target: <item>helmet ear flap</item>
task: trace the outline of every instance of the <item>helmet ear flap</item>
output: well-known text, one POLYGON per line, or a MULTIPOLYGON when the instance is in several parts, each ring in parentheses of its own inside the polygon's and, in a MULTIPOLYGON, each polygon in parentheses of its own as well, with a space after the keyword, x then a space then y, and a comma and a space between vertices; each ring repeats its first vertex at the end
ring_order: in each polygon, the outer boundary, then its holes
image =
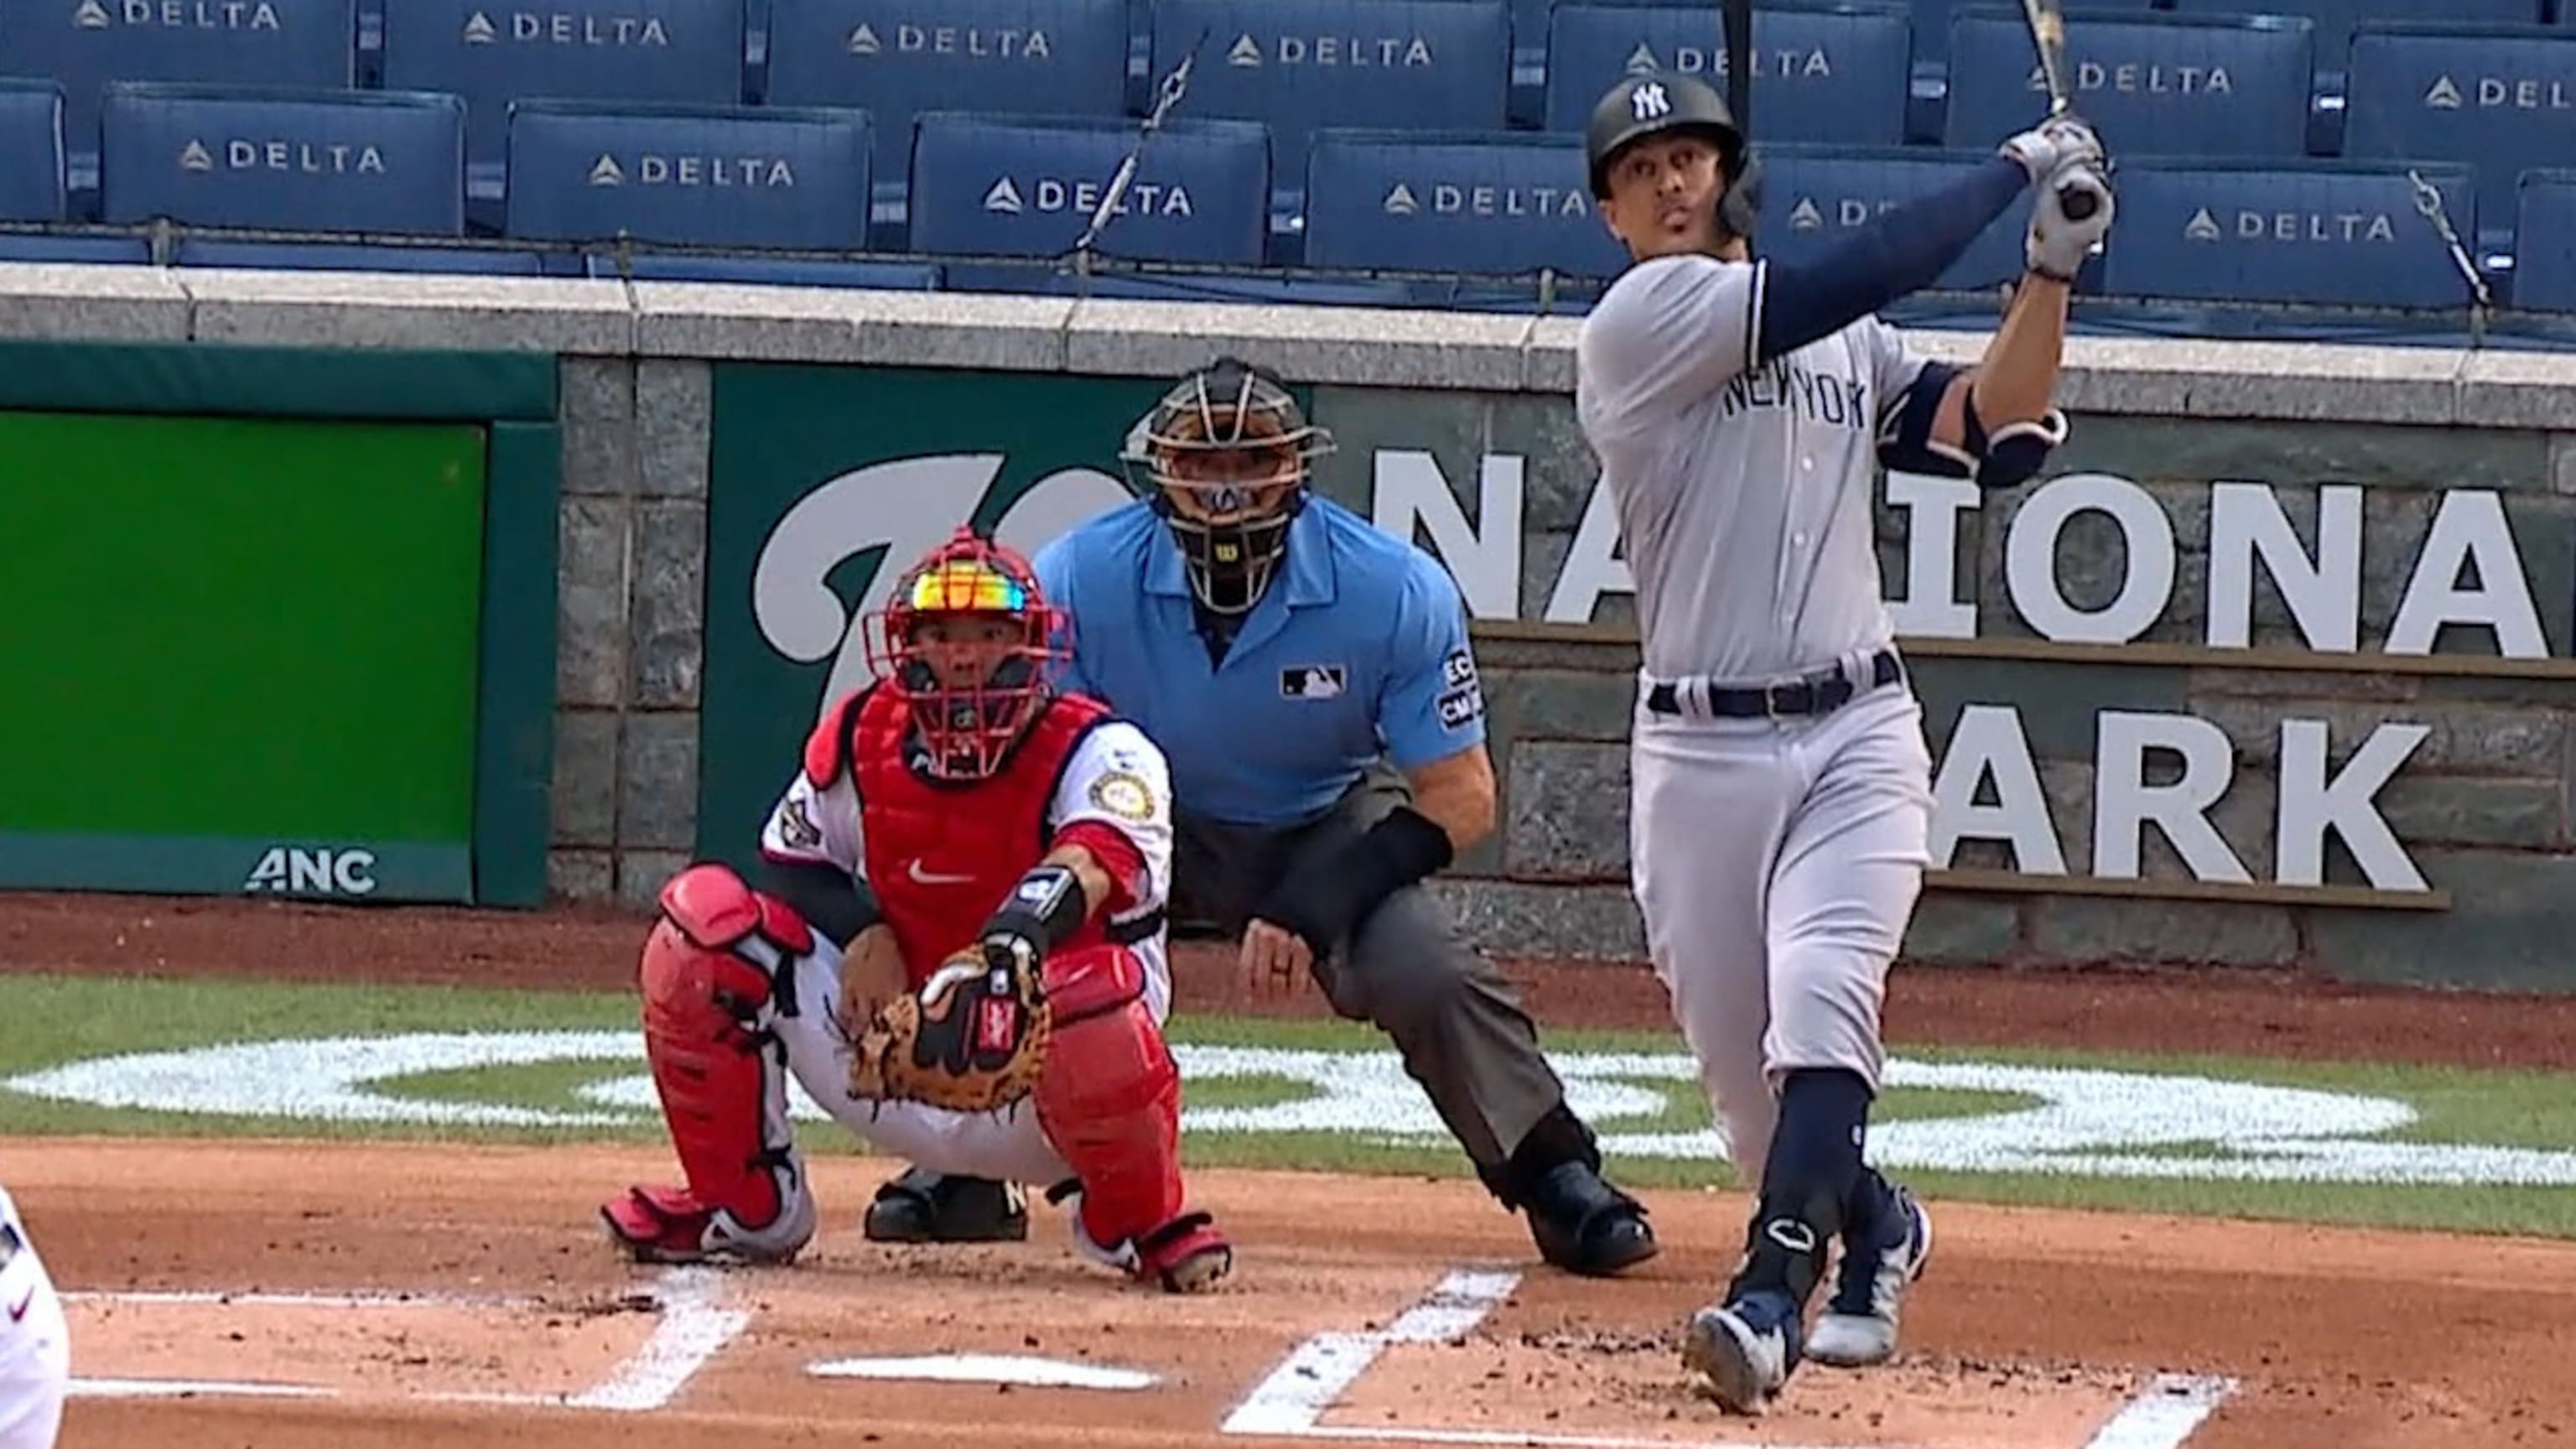
POLYGON ((1731 235, 1752 243, 1758 225, 1762 200, 1763 177, 1760 162, 1747 144, 1738 148, 1728 183, 1718 201, 1718 222, 1731 235))

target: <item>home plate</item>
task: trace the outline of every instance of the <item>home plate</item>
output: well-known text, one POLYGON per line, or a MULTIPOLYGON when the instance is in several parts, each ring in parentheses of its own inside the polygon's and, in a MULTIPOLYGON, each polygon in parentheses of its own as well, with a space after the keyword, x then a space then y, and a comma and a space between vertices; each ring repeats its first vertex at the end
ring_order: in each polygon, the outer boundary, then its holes
POLYGON ((1038 1357, 968 1354, 915 1357, 866 1357, 817 1361, 807 1371, 815 1377, 1000 1383, 1028 1387, 1060 1387, 1109 1390, 1136 1390, 1150 1387, 1159 1381, 1150 1373, 1038 1357))

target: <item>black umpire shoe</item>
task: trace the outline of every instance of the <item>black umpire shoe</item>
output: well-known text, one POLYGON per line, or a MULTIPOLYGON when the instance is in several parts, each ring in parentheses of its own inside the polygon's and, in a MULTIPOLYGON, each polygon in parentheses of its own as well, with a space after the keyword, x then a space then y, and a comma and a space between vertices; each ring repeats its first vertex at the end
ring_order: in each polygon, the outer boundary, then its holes
POLYGON ((872 1242, 951 1243, 1021 1241, 1027 1238, 1028 1222, 1024 1193, 1017 1184, 960 1176, 946 1176, 915 1166, 881 1186, 864 1219, 864 1236, 872 1242))
POLYGON ((1532 1236, 1544 1260, 1560 1269, 1585 1276, 1610 1276, 1655 1256, 1659 1249, 1641 1203, 1610 1185, 1581 1160, 1563 1161, 1534 1178, 1525 1192, 1524 1206, 1532 1236))

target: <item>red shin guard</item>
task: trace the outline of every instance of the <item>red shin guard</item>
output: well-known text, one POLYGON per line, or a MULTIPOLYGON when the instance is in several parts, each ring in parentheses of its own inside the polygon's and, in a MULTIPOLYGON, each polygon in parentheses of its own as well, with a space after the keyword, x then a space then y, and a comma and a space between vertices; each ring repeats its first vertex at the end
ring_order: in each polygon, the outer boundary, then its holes
POLYGON ((1179 1074, 1142 994, 1141 967, 1125 947, 1103 946, 1048 961, 1046 982, 1056 1019, 1049 1055, 1034 1096, 1040 1121, 1050 1141, 1079 1178, 1083 1193, 1080 1212, 1083 1231, 1094 1243, 1108 1250, 1151 1235, 1181 1216, 1184 1200, 1179 1168, 1179 1074))

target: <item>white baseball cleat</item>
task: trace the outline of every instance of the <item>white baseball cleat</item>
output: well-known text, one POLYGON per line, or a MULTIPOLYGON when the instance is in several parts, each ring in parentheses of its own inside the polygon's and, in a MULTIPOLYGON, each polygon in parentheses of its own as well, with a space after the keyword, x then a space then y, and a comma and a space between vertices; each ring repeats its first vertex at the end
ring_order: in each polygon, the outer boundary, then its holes
POLYGON ((1932 1230, 1929 1214, 1906 1188, 1893 1188, 1893 1201, 1903 1217, 1904 1236, 1896 1245, 1875 1251, 1848 1252, 1840 1270, 1837 1292, 1817 1320, 1805 1348, 1805 1356, 1825 1365, 1846 1368, 1874 1367, 1894 1357, 1902 1297, 1906 1289, 1921 1276, 1931 1252, 1932 1230))
POLYGON ((1784 1318, 1741 1303, 1701 1309, 1686 1324, 1682 1355, 1685 1366, 1705 1379, 1714 1396, 1724 1408, 1747 1415, 1762 1415, 1784 1386, 1798 1353, 1795 1316, 1784 1318))

